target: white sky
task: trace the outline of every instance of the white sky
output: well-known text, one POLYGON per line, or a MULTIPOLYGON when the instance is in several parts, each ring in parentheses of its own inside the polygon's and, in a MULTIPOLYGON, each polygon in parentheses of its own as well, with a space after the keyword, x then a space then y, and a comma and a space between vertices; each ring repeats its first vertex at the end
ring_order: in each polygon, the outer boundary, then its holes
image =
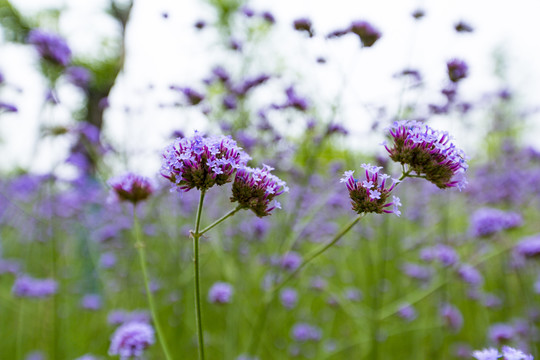
MULTIPOLYGON (((392 75, 405 67, 420 68, 427 84, 421 95, 425 102, 441 100, 438 92, 445 82, 445 62, 454 57, 465 59, 470 66, 470 78, 465 80, 461 90, 465 97, 472 100, 480 98, 485 92, 498 90, 502 86, 493 75, 493 51, 501 46, 508 56, 510 86, 529 107, 540 105, 540 47, 537 37, 540 32, 540 3, 533 0, 427 0, 423 1, 405 0, 356 1, 352 0, 276 0, 251 2, 250 6, 256 10, 271 10, 278 22, 267 45, 252 50, 258 67, 271 71, 286 65, 280 87, 296 82, 298 91, 316 101, 324 113, 336 98, 341 98, 342 111, 338 119, 353 129, 353 135, 364 148, 375 146, 382 140, 366 133, 373 114, 365 109, 371 105, 386 105, 392 110, 398 107, 401 83, 392 79, 392 75), (382 31, 383 37, 374 47, 360 50, 358 39, 351 36, 334 41, 325 41, 322 36, 307 40, 299 33, 291 31, 292 20, 306 16, 312 18, 316 31, 321 35, 346 26, 353 20, 363 19, 371 22, 382 31), (471 34, 456 34, 452 26, 461 19, 473 25, 475 32, 471 34), (409 14, 419 7, 425 10, 427 16, 416 23, 409 14), (322 66, 315 63, 315 58, 320 55, 327 57, 328 63, 322 66)), ((198 113, 159 108, 158 104, 172 100, 167 87, 172 84, 197 87, 215 62, 235 63, 238 59, 226 58, 223 51, 213 45, 219 41, 213 30, 197 33, 192 26, 197 19, 214 20, 209 7, 196 0, 138 0, 135 4, 127 36, 128 51, 125 69, 111 97, 111 108, 106 112, 107 136, 118 146, 137 154, 137 158, 129 163, 130 170, 152 173, 159 168, 157 152, 162 149, 171 130, 181 127, 191 129, 203 127, 203 119, 198 113), (165 11, 170 14, 166 21, 161 15, 165 11), (154 90, 148 91, 148 84, 154 85, 154 90)), ((28 47, 0 45, 0 68, 9 82, 24 90, 19 93, 12 88, 4 90, 2 99, 14 101, 20 108, 19 114, 0 116, 0 131, 2 159, 0 169, 7 170, 16 165, 29 166, 38 171, 47 171, 53 163, 60 161, 69 145, 69 139, 41 144, 36 153, 32 151, 39 123, 70 124, 69 112, 61 109, 43 111, 38 107, 44 91, 40 77, 33 70, 36 60, 28 47)), ((66 8, 59 31, 66 36, 75 53, 96 56, 96 48, 102 40, 118 29, 100 12, 107 0, 20 0, 13 1, 24 14, 62 3, 66 8)), ((472 151, 481 134, 481 125, 467 130, 457 121, 443 121, 440 125, 455 134, 461 146, 472 151)), ((60 94, 65 103, 76 102, 78 96, 69 89, 60 94)), ((263 96, 277 96, 275 92, 263 96)))

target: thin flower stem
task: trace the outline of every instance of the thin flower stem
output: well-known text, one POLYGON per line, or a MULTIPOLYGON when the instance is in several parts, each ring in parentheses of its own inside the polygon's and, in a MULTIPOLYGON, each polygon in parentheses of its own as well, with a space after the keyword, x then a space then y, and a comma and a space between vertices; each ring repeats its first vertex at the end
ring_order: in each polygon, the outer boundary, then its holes
POLYGON ((273 294, 278 291, 310 262, 325 252, 338 241, 356 225, 364 216, 364 214, 360 214, 355 218, 341 231, 330 241, 327 243, 322 245, 307 255, 298 268, 294 271, 272 290, 273 294))
POLYGON ((205 228, 198 233, 200 237, 201 236, 222 222, 228 218, 232 216, 237 212, 242 209, 242 206, 238 205, 238 206, 227 213, 219 219, 215 221, 210 225, 205 228))
POLYGON ((198 338, 199 360, 205 360, 204 349, 204 336, 203 331, 201 307, 200 292, 200 284, 199 261, 199 240, 202 234, 199 232, 201 216, 202 212, 204 199, 205 195, 205 190, 201 190, 200 198, 198 206, 195 229, 195 232, 191 234, 193 238, 194 252, 194 263, 195 285, 195 295, 196 317, 197 332, 198 338))
POLYGON ((137 250, 143 275, 143 279, 148 303, 150 308, 152 319, 155 326, 160 343, 163 351, 167 360, 172 360, 168 346, 158 317, 154 300, 149 284, 149 278, 146 263, 146 258, 145 245, 142 240, 140 226, 136 213, 136 204, 133 207, 133 214, 135 242, 135 247, 137 250))

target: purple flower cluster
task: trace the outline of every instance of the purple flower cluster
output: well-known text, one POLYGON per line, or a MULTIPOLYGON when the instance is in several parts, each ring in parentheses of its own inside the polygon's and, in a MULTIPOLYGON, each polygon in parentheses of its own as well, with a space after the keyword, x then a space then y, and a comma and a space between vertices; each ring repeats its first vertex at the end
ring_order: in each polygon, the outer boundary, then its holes
POLYGON ((19 277, 16 279, 12 289, 13 294, 18 297, 37 298, 45 298, 53 295, 57 292, 58 286, 57 282, 52 279, 39 279, 33 278, 29 276, 24 275, 19 277))
POLYGON ((300 342, 315 341, 319 341, 322 336, 322 332, 320 328, 306 323, 298 323, 293 326, 291 333, 292 336, 295 341, 300 342))
POLYGON ((65 40, 56 34, 39 29, 32 29, 28 35, 27 42, 35 46, 41 57, 58 65, 67 66, 71 60, 71 51, 65 40))
POLYGON ((80 88, 85 89, 87 88, 92 78, 90 71, 84 67, 77 66, 73 66, 66 69, 66 74, 70 83, 80 88))
POLYGON ((386 183, 390 176, 386 174, 378 173, 383 168, 367 164, 360 165, 365 169, 365 180, 361 181, 353 177, 354 171, 346 171, 340 181, 342 183, 346 183, 349 193, 353 210, 359 214, 364 213, 395 213, 398 217, 401 213, 398 208, 401 205, 399 197, 393 196, 393 201, 388 203, 386 201, 392 191, 399 181, 394 179, 392 185, 387 188, 386 183), (392 210, 388 209, 392 206, 392 210))
POLYGON ((314 36, 314 32, 311 20, 307 18, 300 18, 293 21, 293 28, 298 31, 303 31, 308 33, 310 38, 314 36))
POLYGON ((436 261, 440 262, 444 266, 451 266, 455 264, 459 261, 459 257, 455 250, 451 247, 447 245, 443 244, 437 244, 431 247, 427 247, 421 250, 420 254, 420 258, 425 261, 431 262, 432 261, 436 261))
POLYGON ((230 181, 233 172, 244 166, 250 158, 230 137, 221 136, 203 137, 197 130, 192 137, 179 138, 165 149, 163 153, 163 163, 160 174, 172 183, 172 189, 179 191, 188 191, 194 188, 205 191, 215 185, 222 185, 230 181))
POLYGON ((474 212, 471 217, 470 223, 470 231, 473 236, 480 237, 486 237, 500 232, 504 230, 520 226, 523 222, 522 216, 520 214, 513 212, 508 212, 492 208, 481 208, 474 212))
POLYGON ((533 360, 534 358, 532 355, 524 353, 523 351, 507 346, 502 346, 502 353, 499 352, 498 349, 492 348, 488 348, 486 349, 473 351, 471 355, 478 360, 495 360, 499 359, 506 360, 533 360))
POLYGON ((233 202, 238 202, 241 207, 246 209, 250 209, 259 217, 270 215, 271 211, 276 208, 281 208, 280 203, 273 199, 288 190, 286 183, 270 172, 274 169, 267 165, 262 168, 253 168, 245 166, 240 168, 237 172, 232 187, 232 195, 230 199, 233 202))
POLYGON ((371 47, 378 40, 379 40, 382 35, 380 31, 373 26, 373 25, 366 21, 354 21, 350 26, 349 31, 357 35, 360 39, 363 47, 371 47))
POLYGON ((298 294, 296 290, 291 288, 286 288, 281 291, 280 295, 280 299, 283 306, 288 309, 292 309, 293 308, 297 305, 298 301, 298 294))
POLYGON ((424 177, 429 181, 441 188, 456 187, 460 190, 464 188, 467 182, 463 176, 468 167, 464 152, 452 143, 450 135, 446 132, 434 130, 427 125, 417 121, 411 121, 404 120, 397 121, 390 127, 389 132, 393 139, 393 147, 389 148, 385 143, 385 147, 393 161, 406 165, 419 176, 424 177))
POLYGON ((124 201, 128 201, 134 204, 147 199, 154 191, 154 187, 149 178, 131 173, 112 178, 107 183, 112 187, 111 200, 124 201))
POLYGON ((525 237, 515 246, 514 251, 519 255, 526 258, 535 258, 540 256, 540 235, 535 235, 533 236, 525 237))
POLYGON ((455 83, 467 77, 468 73, 468 66, 465 61, 458 59, 453 59, 447 62, 447 66, 448 76, 451 81, 455 83))
POLYGON ((143 355, 144 350, 155 343, 154 329, 148 323, 140 322, 129 322, 131 323, 126 323, 117 328, 112 336, 109 351, 109 355, 119 355, 121 360, 125 360, 134 357, 139 357, 143 355))
POLYGON ((210 303, 225 304, 230 302, 233 294, 233 288, 231 284, 224 282, 217 282, 213 284, 208 293, 208 300, 210 303))

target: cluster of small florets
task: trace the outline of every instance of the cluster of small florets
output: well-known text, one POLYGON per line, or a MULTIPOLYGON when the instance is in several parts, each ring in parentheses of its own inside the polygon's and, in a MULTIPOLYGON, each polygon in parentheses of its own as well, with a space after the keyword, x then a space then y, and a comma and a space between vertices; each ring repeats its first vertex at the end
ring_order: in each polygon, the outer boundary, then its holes
POLYGON ((172 188, 179 191, 188 191, 194 188, 205 191, 215 185, 222 185, 230 181, 234 171, 245 165, 250 158, 230 137, 221 136, 203 137, 197 130, 192 137, 179 138, 163 151, 163 164, 161 170, 161 175, 173 183, 172 188))
POLYGON ((24 275, 17 278, 13 286, 12 291, 14 295, 18 297, 35 298, 45 298, 53 295, 57 292, 58 286, 57 282, 52 279, 39 279, 33 278, 29 276, 24 275))
POLYGON ((210 303, 221 304, 225 304, 230 302, 233 294, 234 290, 231 284, 224 282, 217 282, 213 284, 208 293, 208 300, 210 303))
POLYGON ((433 129, 428 126, 417 121, 404 121, 397 121, 390 127, 389 132, 393 139, 393 147, 391 148, 385 145, 391 159, 404 165, 408 165, 410 170, 414 171, 417 175, 425 178, 440 188, 456 187, 460 190, 464 188, 467 182, 463 176, 468 167, 465 154, 451 142, 451 138, 447 132, 438 131, 433 129))
POLYGON ((121 360, 128 359, 132 357, 138 357, 142 356, 145 349, 154 344, 155 340, 154 331, 151 325, 143 322, 132 322, 121 325, 116 330, 111 339, 111 344, 109 350, 109 355, 119 355, 121 360))
POLYGON ((113 178, 108 181, 108 184, 112 187, 111 200, 124 201, 128 201, 134 204, 147 199, 154 191, 154 187, 151 182, 147 177, 142 176, 131 173, 129 173, 113 178))
POLYGON ((516 254, 525 258, 540 258, 540 234, 529 236, 524 238, 515 246, 514 251, 516 254))
POLYGON ((453 59, 447 62, 447 64, 448 76, 451 81, 455 83, 467 77, 468 73, 468 66, 465 61, 458 59, 453 59))
POLYGON ((386 187, 390 175, 379 173, 382 167, 373 166, 369 164, 361 164, 365 171, 365 180, 361 181, 353 177, 354 171, 346 171, 340 181, 346 184, 351 200, 352 207, 358 214, 365 213, 395 213, 398 217, 401 213, 398 208, 401 204, 400 199, 394 195, 392 202, 387 203, 387 199, 399 180, 393 179, 392 186, 386 187))
POLYGON ((502 346, 502 352, 499 352, 498 349, 492 348, 474 351, 471 355, 478 360, 495 360, 499 359, 504 360, 533 360, 534 358, 532 355, 524 353, 523 351, 507 346, 502 346))
POLYGON ((471 218, 470 232, 473 236, 484 237, 492 235, 508 229, 514 228, 522 225, 523 219, 520 214, 513 212, 508 212, 493 208, 481 208, 474 212, 471 218))
POLYGON ((232 189, 232 197, 230 198, 232 202, 237 202, 244 208, 250 209, 259 217, 270 215, 271 211, 276 208, 281 208, 280 203, 273 199, 288 190, 286 183, 270 172, 274 169, 267 165, 262 168, 252 168, 246 166, 239 169, 236 174, 232 189))
POLYGON ((51 61, 51 62, 65 67, 71 62, 71 51, 65 40, 56 34, 39 29, 35 29, 30 31, 27 39, 28 43, 34 45, 42 58, 51 61))

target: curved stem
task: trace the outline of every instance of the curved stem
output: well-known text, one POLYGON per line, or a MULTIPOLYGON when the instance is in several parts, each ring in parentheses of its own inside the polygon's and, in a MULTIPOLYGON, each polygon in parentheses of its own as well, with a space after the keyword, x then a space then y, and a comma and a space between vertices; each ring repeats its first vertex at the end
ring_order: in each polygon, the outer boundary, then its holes
POLYGON ((195 229, 195 232, 191 234, 193 238, 194 254, 194 263, 195 285, 195 295, 196 317, 197 332, 198 338, 199 359, 204 360, 205 357, 204 352, 204 338, 202 322, 201 304, 200 295, 200 284, 199 261, 199 240, 202 234, 199 232, 201 215, 202 213, 204 197, 205 197, 205 190, 201 190, 200 198, 198 206, 195 229))
POLYGON ((242 206, 238 205, 238 206, 227 213, 219 219, 215 221, 210 225, 205 228, 198 233, 200 237, 201 236, 222 222, 228 218, 232 216, 237 212, 242 209, 242 206))
POLYGON ((140 225, 136 213, 136 206, 134 203, 133 210, 133 214, 135 242, 135 246, 137 250, 143 275, 143 279, 148 303, 150 308, 152 319, 154 323, 161 346, 167 360, 172 360, 164 335, 161 325, 158 318, 155 304, 149 284, 149 278, 146 263, 146 259, 145 246, 141 238, 140 225))
POLYGON ((304 267, 310 262, 322 254, 338 241, 360 221, 364 216, 364 214, 360 214, 355 218, 341 231, 330 241, 327 243, 322 245, 307 255, 298 268, 294 270, 294 271, 272 290, 272 293, 276 293, 278 291, 300 271, 304 267))

